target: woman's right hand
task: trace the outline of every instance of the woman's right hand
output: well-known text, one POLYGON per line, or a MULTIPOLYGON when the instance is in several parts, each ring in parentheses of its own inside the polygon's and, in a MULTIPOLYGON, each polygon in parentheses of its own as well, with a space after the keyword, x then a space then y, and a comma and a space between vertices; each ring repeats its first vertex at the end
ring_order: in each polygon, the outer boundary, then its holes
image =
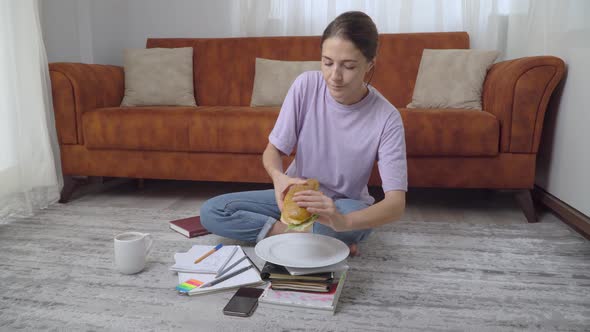
POLYGON ((286 194, 290 186, 296 184, 306 184, 306 179, 296 178, 290 177, 282 173, 277 175, 273 178, 273 182, 277 204, 281 212, 283 211, 283 201, 286 194))

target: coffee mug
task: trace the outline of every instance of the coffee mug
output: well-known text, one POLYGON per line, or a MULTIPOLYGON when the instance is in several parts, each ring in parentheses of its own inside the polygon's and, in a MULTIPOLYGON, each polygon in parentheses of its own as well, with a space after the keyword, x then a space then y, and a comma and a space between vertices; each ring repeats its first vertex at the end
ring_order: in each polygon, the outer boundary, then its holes
POLYGON ((132 274, 140 272, 144 269, 146 262, 146 258, 152 248, 153 242, 153 237, 149 234, 137 232, 126 232, 117 235, 114 239, 115 264, 118 271, 124 274, 132 274))

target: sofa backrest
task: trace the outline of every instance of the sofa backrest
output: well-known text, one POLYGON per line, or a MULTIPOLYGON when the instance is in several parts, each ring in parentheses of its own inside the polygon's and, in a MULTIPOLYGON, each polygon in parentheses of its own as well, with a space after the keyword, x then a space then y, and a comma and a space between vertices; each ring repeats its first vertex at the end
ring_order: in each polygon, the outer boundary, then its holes
MULTIPOLYGON (((194 85, 197 104, 203 106, 246 106, 250 104, 255 72, 255 58, 261 58, 291 61, 320 60, 320 36, 290 36, 286 37, 201 38, 148 38, 146 48, 161 48, 194 47, 194 85)), ((467 32, 438 32, 429 33, 381 34, 375 72, 371 82, 395 107, 405 107, 411 100, 423 49, 469 49, 469 38, 467 32)))

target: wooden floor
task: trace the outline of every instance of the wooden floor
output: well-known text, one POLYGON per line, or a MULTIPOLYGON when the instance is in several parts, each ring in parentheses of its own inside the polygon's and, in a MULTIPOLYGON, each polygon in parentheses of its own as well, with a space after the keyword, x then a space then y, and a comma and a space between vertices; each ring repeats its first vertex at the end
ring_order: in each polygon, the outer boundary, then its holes
POLYGON ((407 211, 401 221, 378 228, 360 247, 361 256, 349 259, 350 271, 336 315, 278 309, 259 308, 251 318, 224 317, 221 310, 233 293, 229 292, 193 297, 180 297, 173 291, 177 278, 169 269, 175 252, 185 251, 194 244, 238 243, 212 235, 187 240, 169 229, 167 221, 197 214, 201 204, 208 198, 225 192, 268 188, 268 185, 247 185, 170 181, 146 181, 144 188, 139 190, 133 183, 123 183, 101 191, 88 192, 67 204, 55 204, 34 217, 0 225, 0 330, 156 330, 237 331, 315 330, 326 331, 500 331, 526 330, 537 331, 586 331, 590 329, 590 243, 549 213, 541 213, 539 223, 529 225, 510 193, 470 190, 409 190, 407 211), (113 268, 113 236, 127 230, 150 232, 157 241, 143 273, 131 276, 120 275, 113 268))

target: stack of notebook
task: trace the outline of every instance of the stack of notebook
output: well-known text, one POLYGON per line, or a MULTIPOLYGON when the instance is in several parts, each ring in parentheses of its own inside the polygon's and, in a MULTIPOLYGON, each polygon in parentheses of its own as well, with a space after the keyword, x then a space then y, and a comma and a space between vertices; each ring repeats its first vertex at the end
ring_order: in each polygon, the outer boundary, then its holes
POLYGON ((291 275, 284 266, 266 262, 261 272, 261 278, 271 282, 271 288, 277 290, 292 290, 316 292, 327 292, 334 279, 334 272, 327 272, 304 275, 291 275))
POLYGON ((334 313, 340 295, 342 291, 345 279, 348 269, 348 265, 344 262, 331 266, 315 269, 296 269, 266 262, 261 272, 261 279, 271 281, 258 301, 263 305, 295 307, 322 310, 334 313))

